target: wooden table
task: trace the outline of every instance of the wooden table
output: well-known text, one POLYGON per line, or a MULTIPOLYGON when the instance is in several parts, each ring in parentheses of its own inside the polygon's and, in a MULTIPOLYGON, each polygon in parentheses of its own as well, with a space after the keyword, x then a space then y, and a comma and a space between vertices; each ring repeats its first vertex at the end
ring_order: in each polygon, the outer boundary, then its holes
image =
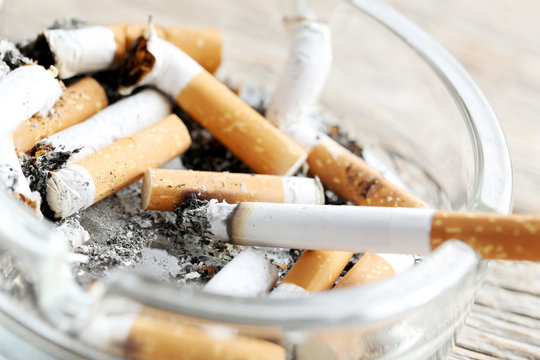
MULTIPOLYGON (((515 212, 540 213, 540 2, 532 0, 507 1, 425 0, 386 0, 393 6, 419 25, 450 51, 465 67, 485 93, 500 121, 507 138, 514 169, 515 212)), ((512 262, 491 262, 485 283, 478 294, 470 315, 457 340, 451 359, 540 359, 540 263, 512 262)))

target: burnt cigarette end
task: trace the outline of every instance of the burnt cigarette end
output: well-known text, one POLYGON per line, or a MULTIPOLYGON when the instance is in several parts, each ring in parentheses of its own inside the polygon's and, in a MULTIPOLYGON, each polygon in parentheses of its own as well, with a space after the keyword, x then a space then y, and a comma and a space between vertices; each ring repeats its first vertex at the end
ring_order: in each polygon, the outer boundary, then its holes
POLYGON ((215 239, 211 230, 211 225, 207 216, 207 209, 209 205, 209 201, 198 199, 196 194, 191 194, 189 198, 184 202, 176 206, 174 210, 177 216, 177 220, 176 225, 182 237, 199 237, 206 240, 212 240, 215 239))
MULTIPOLYGON (((64 151, 61 149, 55 149, 49 144, 43 143, 35 146, 29 154, 24 154, 20 159, 23 172, 25 176, 29 181, 30 189, 39 193, 42 199, 46 199, 46 184, 47 180, 50 176, 50 172, 63 168, 73 153, 77 153, 80 149, 73 151, 64 151)), ((46 200, 41 202, 41 210, 44 216, 50 220, 55 220, 54 212, 50 208, 46 200)))
POLYGON ((346 167, 346 174, 348 183, 354 188, 357 195, 365 199, 371 198, 374 194, 378 192, 380 187, 380 183, 378 179, 366 179, 365 173, 364 175, 356 168, 352 164, 346 167))
POLYGON ((19 49, 23 55, 38 62, 38 64, 43 66, 45 68, 55 65, 55 57, 43 33, 37 36, 35 40, 30 42, 27 44, 19 46, 19 49))
POLYGON ((147 48, 147 39, 141 36, 134 43, 125 58, 120 72, 120 84, 125 87, 130 87, 135 85, 144 79, 144 78, 152 69, 155 62, 155 58, 147 48))

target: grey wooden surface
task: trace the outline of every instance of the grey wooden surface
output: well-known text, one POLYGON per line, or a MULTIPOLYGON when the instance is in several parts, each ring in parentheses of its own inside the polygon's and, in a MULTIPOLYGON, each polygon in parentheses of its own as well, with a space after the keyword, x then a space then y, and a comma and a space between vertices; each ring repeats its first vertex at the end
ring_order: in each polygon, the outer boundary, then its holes
MULTIPOLYGON (((464 0, 386 0, 393 6, 419 25, 451 52, 466 68, 484 92, 498 117, 506 135, 514 170, 514 182, 515 212, 540 213, 540 1, 530 0, 505 1, 501 0, 468 1, 464 0)), ((451 359, 540 359, 540 263, 514 262, 491 262, 485 283, 477 295, 472 311, 458 337, 451 359)))

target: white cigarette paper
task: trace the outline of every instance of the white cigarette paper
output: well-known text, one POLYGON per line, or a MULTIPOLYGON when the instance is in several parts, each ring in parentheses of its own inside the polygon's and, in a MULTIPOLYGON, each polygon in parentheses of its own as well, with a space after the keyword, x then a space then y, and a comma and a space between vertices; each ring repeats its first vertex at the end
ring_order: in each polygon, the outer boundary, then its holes
POLYGON ((0 139, 10 134, 23 122, 38 112, 42 116, 46 116, 55 103, 60 97, 62 93, 62 87, 52 72, 38 65, 26 65, 18 68, 12 71, 3 78, 0 82, 0 110, 1 114, 0 125, 0 139))
POLYGON ((289 204, 263 203, 241 203, 234 205, 209 201, 205 214, 210 223, 209 230, 216 240, 233 242, 238 245, 245 245, 319 250, 329 250, 363 252, 413 254, 427 254, 431 251, 430 240, 431 223, 436 210, 424 208, 401 208, 289 204))
POLYGON ((40 202, 40 198, 39 194, 31 191, 28 181, 24 175, 15 150, 12 136, 10 135, 5 138, 0 140, 0 189, 6 189, 23 196, 28 200, 35 203, 38 209, 40 202))
POLYGON ((46 195, 47 202, 50 208, 58 218, 64 218, 89 207, 93 204, 96 193, 94 181, 92 177, 84 167, 73 163, 68 163, 64 168, 51 172, 49 178, 46 183, 47 188, 46 195))
POLYGON ((286 19, 285 24, 291 38, 290 54, 266 113, 266 118, 278 127, 304 120, 312 109, 318 99, 329 73, 332 62, 332 46, 330 29, 328 25, 311 19, 295 17, 291 19, 286 19))
POLYGON ((239 254, 220 271, 204 286, 203 291, 216 294, 243 297, 257 297, 265 294, 274 286, 278 279, 278 273, 276 268, 272 265, 270 261, 263 256, 248 248, 239 254))
POLYGON ((167 116, 171 111, 171 105, 167 98, 155 90, 147 89, 137 94, 121 100, 105 108, 85 121, 50 136, 38 142, 35 146, 50 145, 54 150, 65 151, 73 151, 81 149, 77 152, 72 154, 69 161, 74 162, 94 153, 122 138, 127 137, 151 125, 167 116))
POLYGON ((310 292, 297 285, 290 283, 282 283, 277 287, 273 289, 269 296, 271 298, 277 298, 281 299, 290 298, 295 298, 309 296, 310 292))
POLYGON ((147 85, 156 86, 162 91, 174 100, 178 95, 191 81, 195 76, 204 70, 199 64, 183 51, 171 43, 159 37, 155 31, 151 27, 151 33, 147 41, 147 50, 154 56, 155 61, 150 72, 138 83, 132 87, 124 90, 124 92, 129 92, 135 87, 147 85))
POLYGON ((116 45, 113 32, 108 28, 104 26, 96 26, 78 29, 60 29, 48 30, 43 33, 55 60, 55 64, 58 69, 60 79, 65 79, 83 73, 92 72, 107 69, 113 65, 116 49, 116 45))
POLYGON ((415 256, 413 255, 396 254, 386 253, 378 253, 376 255, 382 258, 390 264, 397 275, 411 268, 415 265, 415 256))

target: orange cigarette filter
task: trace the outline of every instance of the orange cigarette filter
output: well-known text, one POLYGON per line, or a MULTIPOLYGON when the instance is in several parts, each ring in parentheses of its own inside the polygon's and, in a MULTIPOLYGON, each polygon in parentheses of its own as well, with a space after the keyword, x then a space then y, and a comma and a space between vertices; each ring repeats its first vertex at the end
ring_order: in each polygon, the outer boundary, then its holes
POLYGON ((16 149, 20 153, 25 153, 31 150, 34 144, 40 140, 69 127, 79 123, 85 120, 107 106, 108 102, 106 93, 102 86, 93 78, 87 77, 66 88, 61 97, 54 106, 51 116, 42 116, 36 115, 30 118, 23 123, 14 131, 13 136, 16 149))
POLYGON ((210 172, 186 170, 148 169, 145 173, 142 190, 142 196, 143 208, 151 210, 173 211, 175 206, 186 201, 194 194, 200 199, 205 200, 217 199, 219 202, 224 201, 231 204, 241 202, 268 202, 281 203, 285 202, 314 203, 319 204, 324 203, 324 195, 321 185, 314 180, 309 178, 275 176, 271 175, 261 175, 233 173, 210 172))
POLYGON ((477 250, 484 259, 506 259, 519 260, 540 261, 540 217, 536 215, 524 215, 520 214, 506 215, 491 213, 467 213, 444 211, 437 211, 433 217, 430 235, 431 248, 435 249, 446 240, 458 239, 467 243, 477 250))
POLYGON ((278 202, 284 202, 283 182, 279 176, 210 172, 178 170, 156 169, 148 169, 145 174, 142 192, 143 208, 151 210, 173 211, 175 206, 189 199, 192 194, 196 194, 199 199, 206 200, 215 199, 232 203, 251 201, 278 202))
MULTIPOLYGON (((159 36, 180 48, 207 70, 211 73, 215 72, 221 63, 222 45, 222 36, 220 30, 212 28, 191 28, 172 26, 153 26, 159 36)), ((136 40, 149 30, 149 25, 125 24, 108 25, 108 28, 113 31, 116 44, 115 63, 119 65, 136 40)))
POLYGON ((224 85, 206 71, 202 71, 192 79, 176 98, 177 103, 198 122, 207 129, 222 143, 255 172, 261 174, 288 175, 297 170, 304 161, 307 155, 305 151, 290 138, 271 124, 224 85))
POLYGON ((364 254, 357 262, 336 285, 334 289, 365 284, 376 281, 381 280, 394 275, 395 272, 391 264, 381 257, 374 254, 364 254))
POLYGON ((96 191, 94 203, 99 201, 111 195, 141 178, 146 169, 160 166, 186 151, 191 144, 189 133, 182 121, 176 115, 172 114, 166 118, 128 138, 121 139, 108 147, 81 160, 76 163, 86 169, 93 179, 96 191))
POLYGON ((426 206, 423 202, 403 189, 387 180, 379 173, 370 167, 360 158, 330 138, 325 138, 310 151, 307 160, 311 173, 318 176, 324 185, 340 196, 353 202, 357 205, 366 206, 409 207, 417 208, 426 206))
POLYGON ((354 253, 352 252, 334 251, 305 250, 285 276, 279 285, 289 283, 300 287, 310 292, 322 291, 330 289, 338 278, 354 253))
POLYGON ((198 359, 202 360, 211 359, 259 359, 264 360, 285 359, 285 351, 283 347, 267 341, 241 336, 236 336, 224 338, 214 337, 200 327, 182 324, 146 316, 137 316, 134 321, 124 347, 124 355, 129 358, 142 360, 161 359, 198 359))

